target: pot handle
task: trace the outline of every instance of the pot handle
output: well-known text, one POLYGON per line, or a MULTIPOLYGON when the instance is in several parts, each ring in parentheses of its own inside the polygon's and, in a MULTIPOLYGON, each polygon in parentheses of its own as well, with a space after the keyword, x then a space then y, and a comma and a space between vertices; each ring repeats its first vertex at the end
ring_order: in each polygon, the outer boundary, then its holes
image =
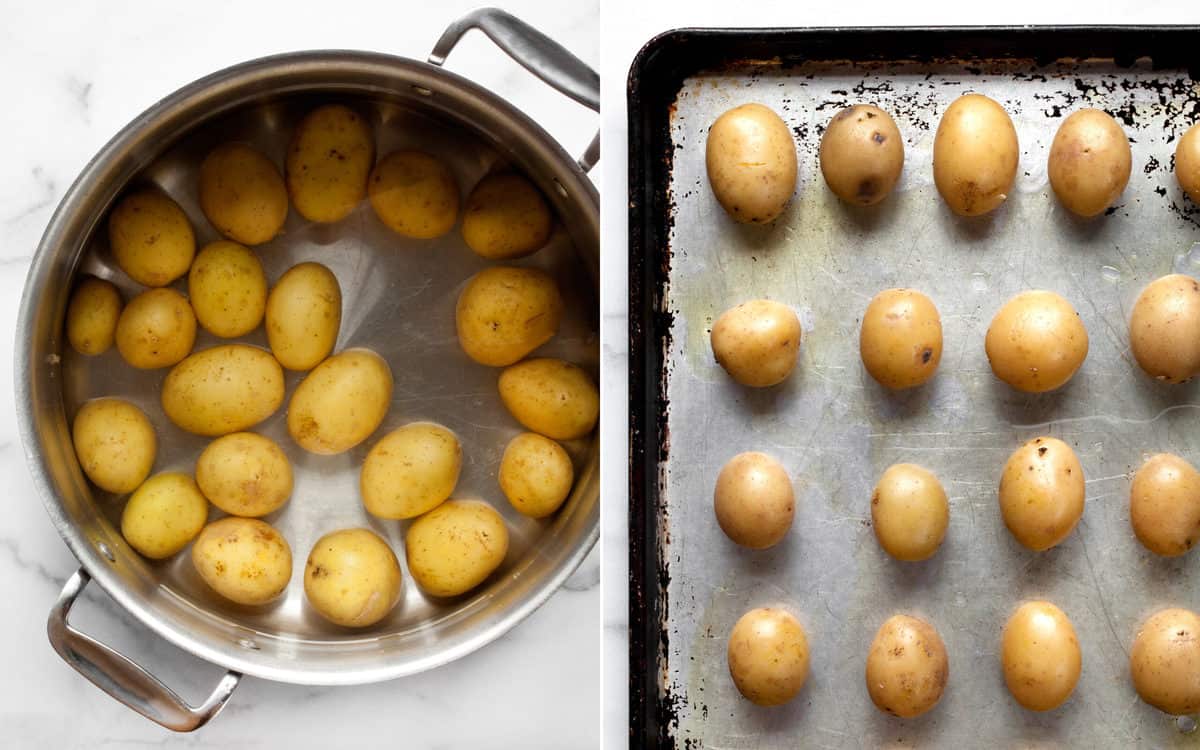
MULTIPOLYGON (((508 13, 496 8, 482 8, 471 12, 451 24, 440 37, 428 58, 429 63, 439 66, 444 65, 446 58, 464 34, 471 29, 479 29, 513 59, 544 82, 566 96, 596 112, 600 110, 600 83, 598 74, 568 50, 536 29, 508 13)), ((599 135, 598 131, 579 163, 584 172, 589 171, 599 159, 599 135)))
POLYGON ((208 722, 222 709, 241 679, 241 674, 230 671, 226 673, 210 696, 200 706, 192 707, 159 680, 127 657, 71 627, 67 620, 70 609, 90 580, 90 575, 81 567, 66 583, 48 617, 47 628, 50 643, 62 659, 107 694, 149 719, 169 729, 179 732, 193 731, 208 722))

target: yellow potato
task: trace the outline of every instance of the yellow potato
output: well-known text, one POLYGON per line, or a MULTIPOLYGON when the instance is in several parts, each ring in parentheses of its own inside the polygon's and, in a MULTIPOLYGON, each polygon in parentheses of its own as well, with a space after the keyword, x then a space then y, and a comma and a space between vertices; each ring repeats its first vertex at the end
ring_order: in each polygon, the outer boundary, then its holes
POLYGON ((222 597, 242 605, 261 605, 279 597, 285 590, 292 574, 292 555, 287 541, 275 528, 258 519, 227 517, 207 525, 196 539, 191 552, 193 565, 206 584, 222 597))
POLYGON ((285 273, 271 290, 266 303, 266 327, 268 342, 272 352, 282 366, 290 370, 308 371, 327 358, 335 346, 341 321, 342 299, 340 287, 334 274, 326 267, 317 263, 307 262, 293 267, 285 273))
POLYGON ((427 594, 436 597, 456 596, 477 587, 494 572, 504 560, 508 547, 508 532, 501 515, 485 502, 470 500, 450 500, 417 519, 408 529, 405 539, 408 567, 415 581, 427 594))
POLYGON ((305 565, 304 590, 309 602, 319 614, 332 623, 346 627, 365 627, 379 622, 391 611, 399 600, 403 582, 398 560, 387 542, 370 530, 363 528, 336 531, 325 535, 314 544, 305 565))
POLYGON ((1056 134, 1051 146, 1048 163, 1048 175, 1051 186, 1062 205, 1073 213, 1083 217, 1090 217, 1100 214, 1117 200, 1126 187, 1131 171, 1131 151, 1128 138, 1118 123, 1109 115, 1101 110, 1086 108, 1075 112, 1065 119, 1056 134))
POLYGON ((313 222, 328 223, 339 221, 349 215, 366 194, 368 176, 374 161, 374 136, 366 121, 350 108, 340 105, 327 105, 318 108, 306 115, 297 126, 288 149, 285 165, 287 190, 293 205, 301 216, 313 222))
POLYGON ((502 367, 515 363, 551 339, 556 333, 563 314, 564 303, 555 281, 546 272, 536 269, 498 266, 485 269, 471 278, 459 296, 456 307, 456 328, 460 346, 470 358, 481 364, 502 367))
POLYGON ((196 320, 192 307, 184 296, 170 288, 155 288, 142 293, 132 299, 120 314, 115 332, 115 342, 121 356, 130 365, 139 369, 155 369, 174 365, 189 355, 194 345, 196 332, 196 320))
POLYGON ((753 387, 767 387, 776 385, 788 377, 796 366, 802 335, 802 329, 797 315, 790 307, 775 301, 760 299, 740 304, 724 312, 715 322, 711 331, 710 340, 715 359, 737 383, 753 387))
POLYGON ((826 183, 834 194, 848 203, 865 206, 877 204, 888 196, 899 178, 904 163, 904 144, 896 124, 887 112, 873 105, 860 104, 845 108, 832 118, 822 137, 819 152, 820 167, 826 183))
POLYGON ((372 447, 363 464, 360 476, 360 489, 365 509, 375 516, 390 519, 404 519, 416 517, 431 510, 450 497, 457 483, 462 465, 462 448, 455 434, 441 425, 428 422, 418 422, 403 426, 387 434, 372 447))
POLYGON ((458 216, 460 198, 458 185, 446 163, 431 155, 417 150, 402 150, 390 154, 380 161, 370 175, 368 190, 371 205, 377 217, 392 230, 406 237, 417 239, 431 239, 444 235, 452 229, 458 216))
POLYGON ((294 391, 289 404, 287 423, 289 432, 298 445, 313 453, 332 455, 349 450, 369 437, 382 422, 390 406, 394 384, 391 371, 386 361, 372 350, 360 348, 346 350, 325 360, 304 378, 294 391))
POLYGON ((1019 543, 1033 551, 1044 551, 1062 542, 1076 526, 1084 511, 1085 483, 1082 467, 1070 446, 1054 437, 1039 437, 1025 443, 1012 454, 1005 465, 999 486, 999 501, 1004 523, 1019 543))
POLYGON ((1143 701, 1168 714, 1181 715, 1200 712, 1200 615, 1186 609, 1171 608, 1158 611, 1144 622, 1137 634, 1130 652, 1130 668, 1135 689, 1143 701))
POLYGON ((508 444, 502 456, 497 478, 502 490, 515 510, 527 516, 539 519, 553 514, 567 498, 573 486, 574 476, 573 466, 569 454, 557 443, 536 433, 522 433, 513 438, 508 444))
POLYGON ((754 549, 764 549, 775 545, 785 537, 793 522, 795 502, 791 478, 780 463, 764 453, 746 452, 735 456, 726 463, 719 473, 714 490, 714 510, 718 523, 725 534, 737 544, 754 549))
POLYGON ((1167 383, 1182 383, 1200 374, 1200 281, 1177 273, 1158 278, 1145 287, 1134 304, 1130 321, 1130 348, 1140 367, 1149 375, 1167 383))
POLYGON ((207 446, 197 460, 195 474, 197 484, 203 494, 217 507, 230 515, 246 517, 264 516, 282 507, 290 498, 293 488, 293 474, 290 462, 281 448, 272 439, 254 433, 238 432, 218 438, 207 446))
POLYGON ((919 292, 909 289, 892 289, 881 292, 872 299, 863 316, 860 334, 860 353, 867 372, 880 384, 891 389, 911 388, 923 384, 933 376, 939 365, 942 352, 942 329, 939 312, 931 299, 919 292))
POLYGON ((1159 555, 1178 556, 1187 553, 1200 538, 1200 473, 1187 461, 1177 456, 1163 453, 1152 456, 1139 469, 1132 480, 1130 496, 1130 516, 1135 535, 1146 548, 1159 555))
POLYGON ((990 325, 985 338, 985 350, 993 372, 998 378, 1017 390, 1032 393, 1048 392, 1065 385, 1075 374, 1086 358, 1089 348, 1088 334, 1078 314, 1069 302, 1053 292, 1041 290, 1021 292, 1012 298, 997 312, 990 325))
POLYGON ((150 287, 165 286, 186 274, 195 254, 195 240, 193 230, 185 213, 172 199, 158 189, 146 188, 128 194, 115 207, 108 220, 108 233, 110 248, 117 265, 133 280, 150 287))
POLYGON ((188 290, 191 303, 199 324, 212 334, 224 338, 236 338, 252 332, 263 319, 267 295, 267 282, 262 266, 256 255, 245 247, 229 241, 219 241, 207 245, 197 256, 188 275, 188 290))
POLYGON ((1181 188, 1194 203, 1200 203, 1200 123, 1191 126, 1180 139, 1176 147, 1174 165, 1176 177, 1181 188))
POLYGON ((935 137, 933 155, 933 170, 936 187, 948 206, 957 214, 963 216, 976 216, 988 213, 1000 206, 1012 191, 1018 165, 1019 147, 1016 130, 1009 116, 998 102, 979 94, 967 94, 954 101, 942 116, 935 137))
POLYGON ((1081 670, 1081 651, 1072 623, 1065 613, 1051 602, 1034 601, 1022 604, 1007 622, 1002 634, 1001 661, 1007 687, 1019 705, 1034 711, 1047 711, 1058 707, 1070 697, 1078 681, 1081 670))
POLYGON ((122 495, 135 490, 148 477, 156 458, 157 444, 156 434, 149 420, 137 406, 118 398, 99 398, 87 402, 81 406, 74 419, 72 430, 73 443, 81 468, 90 480, 104 491, 122 495))
POLYGON ((794 194, 797 182, 797 163, 795 143, 785 122, 771 109, 761 104, 751 103, 731 109, 720 116, 710 128, 706 142, 706 168, 709 181, 717 201, 734 220, 741 223, 769 223, 781 214, 794 194))
POLYGON ((500 375, 498 384, 501 401, 517 421, 529 430, 556 440, 569 440, 583 437, 591 433, 595 427, 599 416, 599 392, 595 383, 583 369, 573 364, 558 359, 541 358, 527 360, 506 368, 500 375))
POLYGON ((545 245, 550 238, 553 220, 548 204, 531 181, 518 174, 495 174, 483 178, 474 188, 468 198, 462 225, 462 235, 469 248, 482 257, 494 260, 507 260, 531 255, 545 245))
POLYGON ((80 354, 94 356, 106 352, 114 343, 116 329, 122 307, 121 297, 116 287, 108 281, 89 276, 79 283, 71 296, 66 313, 66 333, 69 344, 80 354))
POLYGON ((199 201, 202 209, 211 224, 226 237, 245 245, 257 245, 267 242, 276 236, 285 222, 288 211, 288 197, 284 182, 273 162, 255 148, 239 143, 229 143, 217 147, 208 154, 201 165, 199 179, 199 201))
POLYGON ((868 652, 866 664, 866 683, 869 695, 878 709, 886 713, 903 718, 912 718, 928 712, 939 702, 949 678, 948 656, 941 638, 934 626, 917 618, 905 615, 894 615, 882 624, 868 652))
POLYGON ((282 403, 284 395, 284 380, 281 368, 269 353, 259 348, 238 344, 231 344, 211 348, 189 356, 169 372, 162 386, 161 401, 165 413, 174 424, 191 433, 213 437, 246 430, 270 417, 282 403))
POLYGON ((731 676, 739 692, 752 703, 762 706, 776 706, 784 704, 796 697, 805 684, 809 671, 809 646, 803 626, 791 613, 778 608, 757 608, 746 612, 732 628, 727 647, 727 659, 731 676))
POLYGON ((190 476, 181 473, 168 472, 158 474, 148 479, 131 495, 124 508, 121 519, 121 532, 128 543, 143 556, 154 559, 164 559, 179 552, 200 533, 207 519, 208 503, 190 476))
POLYGON ((871 498, 872 525, 877 539, 887 553, 901 561, 920 561, 932 557, 943 541, 949 521, 949 507, 946 493, 935 475, 922 467, 912 464, 896 464, 889 467, 880 478, 871 498))

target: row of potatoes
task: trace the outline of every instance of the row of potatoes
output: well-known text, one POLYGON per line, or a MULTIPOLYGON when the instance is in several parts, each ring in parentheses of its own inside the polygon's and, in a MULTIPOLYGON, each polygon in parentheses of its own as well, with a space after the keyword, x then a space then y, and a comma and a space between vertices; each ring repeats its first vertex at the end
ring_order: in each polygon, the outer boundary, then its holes
MULTIPOLYGON (((293 467, 279 444, 249 430, 275 413, 285 399, 283 369, 309 372, 290 396, 287 431, 300 448, 322 455, 342 454, 367 440, 383 422, 390 407, 394 381, 386 359, 359 347, 333 353, 341 322, 342 294, 335 275, 319 263, 302 263, 290 269, 269 289, 261 263, 248 246, 269 241, 281 230, 290 205, 310 221, 333 222, 345 217, 366 194, 381 221, 406 238, 429 239, 448 232, 458 220, 458 187, 445 164, 423 152, 396 152, 373 167, 373 136, 354 111, 337 105, 318 108, 300 122, 288 151, 286 184, 268 158, 244 144, 225 144, 211 151, 200 168, 199 199, 206 218, 228 238, 195 251, 194 233, 185 213, 167 194, 152 188, 126 194, 109 216, 111 254, 123 273, 149 288, 124 305, 115 285, 91 276, 78 284, 67 307, 66 336, 72 347, 84 355, 100 355, 115 345, 124 362, 140 370, 170 367, 159 397, 170 422, 189 433, 215 438, 198 457, 193 477, 176 471, 149 476, 157 457, 157 435, 145 413, 126 400, 100 397, 84 404, 73 419, 72 438, 82 470, 97 487, 115 494, 132 493, 122 511, 121 532, 130 545, 148 559, 167 559, 192 544, 192 561, 201 578, 220 596, 243 605, 262 605, 279 597, 290 583, 293 556, 285 538, 261 517, 279 510, 293 494, 293 467), (269 350, 233 342, 193 353, 197 325, 225 340, 244 336, 265 323, 269 350), (166 286, 187 275, 188 297, 166 286), (207 524, 210 503, 229 516, 207 524)), ((598 422, 599 390, 581 367, 556 359, 526 357, 556 334, 565 306, 554 279, 540 270, 495 265, 474 275, 456 302, 456 328, 461 349, 477 363, 504 368, 498 379, 499 398, 526 430, 507 445, 498 470, 498 485, 518 512, 537 519, 552 514, 566 501, 574 482, 572 461, 558 441, 586 437, 598 422)), ((426 595, 459 596, 486 580, 508 553, 508 533, 503 518, 489 503, 452 499, 462 465, 462 448, 455 433, 438 424, 416 421, 388 433, 371 446, 360 471, 360 493, 365 510, 382 519, 415 519, 404 536, 409 572, 426 595)), ((387 542, 366 528, 327 533, 314 544, 305 567, 304 591, 313 609, 335 624, 361 628, 381 620, 398 602, 403 582, 399 562, 387 542)), ((535 252, 547 242, 554 222, 543 198, 526 178, 512 174, 487 176, 472 191, 461 229, 470 249, 487 258, 515 258, 535 252)))

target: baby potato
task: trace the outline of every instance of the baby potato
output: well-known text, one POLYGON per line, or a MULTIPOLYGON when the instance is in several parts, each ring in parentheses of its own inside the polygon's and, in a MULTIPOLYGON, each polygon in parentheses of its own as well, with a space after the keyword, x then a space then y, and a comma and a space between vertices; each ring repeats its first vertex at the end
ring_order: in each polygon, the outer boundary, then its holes
POLYGON ((281 365, 288 370, 309 371, 330 355, 335 345, 341 322, 342 298, 338 280, 329 269, 318 263, 306 262, 293 267, 285 273, 271 290, 267 299, 265 313, 268 342, 272 352, 281 365))
POLYGON ((1018 165, 1019 147, 1016 131, 1011 119, 1000 104, 985 96, 973 93, 962 96, 950 105, 941 118, 934 141, 933 166, 935 184, 942 197, 953 212, 961 216, 977 216, 989 213, 1005 201, 1012 189, 1018 165))
POLYGON ((390 519, 408 519, 424 514, 450 497, 457 483, 462 465, 462 448, 455 434, 441 425, 429 422, 418 422, 403 426, 387 434, 372 447, 363 464, 360 476, 360 489, 365 509, 375 516, 390 519))
POLYGON ((196 332, 196 319, 192 307, 184 296, 170 288, 149 289, 133 298, 120 314, 114 336, 119 353, 128 364, 139 369, 155 369, 174 365, 189 355, 194 345, 196 332))
POLYGON ((549 240, 553 224, 551 212, 545 200, 531 181, 519 174, 495 174, 484 177, 474 188, 468 198, 462 226, 462 234, 465 242, 477 255, 493 260, 506 260, 527 256, 539 250, 549 240))
POLYGON ((207 519, 208 504, 191 477, 178 472, 164 472, 149 478, 131 495, 124 508, 121 519, 121 532, 126 541, 143 556, 152 559, 165 559, 180 551, 200 533, 207 519))
POLYGON ((1182 383, 1200 374, 1200 281, 1177 273, 1158 278, 1145 287, 1134 304, 1130 321, 1130 348, 1140 367, 1149 375, 1167 383, 1182 383))
POLYGON ((739 692, 752 703, 762 706, 778 706, 788 702, 798 695, 806 682, 809 671, 809 646, 803 626, 791 613, 779 608, 756 608, 745 613, 732 628, 727 647, 727 658, 731 676, 739 692))
POLYGON ((1033 601, 1022 604, 1010 618, 1002 632, 1001 661, 1006 683, 1010 692, 1020 705, 1032 711, 1047 711, 1058 707, 1070 697, 1078 681, 1081 670, 1081 651, 1072 623, 1065 613, 1052 603, 1045 601, 1033 601))
POLYGON ((988 329, 985 340, 986 354, 995 376, 1017 390, 1030 393, 1048 392, 1065 385, 1077 371, 1087 356, 1089 345, 1088 334, 1078 314, 1068 301, 1053 292, 1042 290, 1033 290, 1017 294, 997 312, 988 329))
POLYGON ((1168 714, 1177 715, 1192 714, 1200 711, 1200 615, 1186 609, 1169 608, 1158 611, 1145 621, 1136 635, 1130 654, 1130 668, 1135 689, 1143 701, 1168 714))
POLYGON ((734 543, 753 549, 766 549, 778 543, 785 537, 793 522, 795 505, 791 478, 780 463, 768 455, 757 452, 745 452, 735 456, 726 463, 718 475, 714 492, 714 512, 722 530, 734 543))
POLYGON ((77 285, 70 299, 66 314, 66 333, 69 344, 80 354, 94 356, 104 353, 114 344, 116 328, 122 307, 121 295, 112 283, 88 275, 77 285))
POLYGON ((274 163, 253 147, 238 143, 228 143, 217 147, 208 154, 201 165, 199 179, 199 201, 203 212, 213 226, 226 237, 244 245, 257 245, 267 242, 276 236, 283 226, 288 212, 288 196, 284 181, 274 163))
POLYGON ((1044 551, 1062 542, 1076 526, 1083 513, 1085 498, 1085 481, 1082 468, 1076 455, 1069 445, 1053 437, 1043 436, 1026 442, 1012 454, 1005 465, 999 486, 999 502, 1004 522, 1017 541, 1032 551, 1044 551))
POLYGON ((762 104, 752 103, 736 107, 722 114, 711 126, 706 141, 706 165, 708 178, 717 201, 734 220, 740 223, 769 223, 781 214, 794 194, 797 182, 797 163, 795 143, 786 124, 774 111, 762 104))
POLYGON ((1200 203, 1200 123, 1190 127, 1180 139, 1176 147, 1174 165, 1176 177, 1181 188, 1194 203, 1200 203))
POLYGON ((949 519, 949 508, 946 493, 935 475, 922 467, 912 464, 896 464, 889 467, 880 478, 871 498, 872 525, 877 539, 885 551, 896 559, 904 561, 920 561, 932 557, 944 539, 949 519))
POLYGON ((285 163, 287 192, 298 213, 306 219, 320 223, 336 222, 349 215, 366 194, 368 177, 374 161, 374 135, 364 119, 348 107, 334 104, 319 107, 306 115, 297 126, 289 146, 285 163))
POLYGON ((157 188, 145 188, 133 192, 122 198, 109 216, 108 233, 110 248, 117 265, 133 280, 146 286, 155 287, 165 286, 187 273, 195 253, 195 240, 193 230, 185 213, 171 198, 157 188))
POLYGON ((1130 516, 1134 532, 1140 542, 1151 551, 1162 556, 1179 556, 1188 552, 1200 538, 1200 473, 1184 459, 1171 454, 1161 453, 1151 457, 1138 469, 1132 481, 1130 495, 1130 516))
POLYGON ((574 472, 570 457, 558 443, 535 433, 522 433, 513 438, 508 444, 502 456, 498 473, 498 480, 502 490, 514 509, 526 516, 537 518, 543 518, 554 513, 568 497, 573 486, 574 472))
POLYGON ((189 356, 169 372, 162 386, 161 403, 168 418, 179 427, 194 434, 213 437, 246 430, 270 417, 282 403, 284 395, 284 380, 282 370, 270 353, 256 347, 238 344, 231 344, 214 347, 189 356))
POLYGON ((267 282, 262 266, 255 254, 245 247, 231 241, 218 241, 205 246, 196 257, 188 276, 188 290, 192 306, 199 324, 209 332, 221 338, 236 338, 252 332, 263 319, 267 296, 267 282))
POLYGON ((391 611, 399 600, 403 581, 398 559, 386 541, 368 529, 356 528, 336 531, 321 537, 312 548, 305 566, 304 590, 308 601, 320 615, 332 623, 346 627, 366 627, 379 622, 391 611))
POLYGON ((872 701, 883 712, 903 718, 912 718, 927 712, 939 702, 949 678, 948 657, 941 637, 932 625, 914 617, 898 614, 885 621, 877 633, 868 653, 866 664, 866 685, 872 701))
POLYGON ((341 453, 354 447, 371 435, 382 422, 390 406, 394 384, 392 373, 386 361, 375 352, 362 348, 352 348, 330 357, 310 372, 294 391, 288 408, 287 423, 289 432, 298 445, 313 453, 328 455, 341 453))
POLYGON ((226 517, 207 525, 196 539, 191 554, 194 567, 206 584, 222 597, 241 605, 261 605, 279 597, 285 590, 292 574, 292 554, 286 539, 272 526, 258 519, 234 517, 226 517))
POLYGON ((891 389, 903 389, 918 386, 929 380, 937 370, 942 352, 942 328, 939 313, 932 300, 920 292, 909 289, 890 289, 879 293, 870 302, 863 316, 860 334, 860 352, 865 369, 879 384, 891 389))
POLYGON ((556 440, 569 440, 584 437, 592 432, 599 418, 599 391, 594 381, 582 368, 559 359, 541 358, 527 360, 506 368, 499 377, 498 385, 501 401, 516 420, 529 430, 556 440))
POLYGON ((460 346, 471 359, 483 365, 504 367, 515 363, 552 338, 556 333, 563 314, 564 303, 554 279, 540 269, 497 266, 482 270, 470 279, 459 296, 456 307, 456 328, 460 346))
POLYGON ((408 566, 413 578, 424 592, 435 597, 458 596, 478 586, 494 572, 503 561, 508 549, 508 531, 500 514, 486 502, 471 500, 449 500, 414 521, 406 533, 405 542, 408 566))
POLYGON ((1065 119, 1056 134, 1051 146, 1048 164, 1048 174, 1051 187, 1064 207, 1080 217, 1092 217, 1101 213, 1117 200, 1126 187, 1131 171, 1131 151, 1128 138, 1120 126, 1109 114, 1097 109, 1086 108, 1075 112, 1065 119))
POLYGON ((368 186, 369 199, 376 216, 388 227, 402 236, 418 239, 430 239, 442 236, 453 228, 459 211, 460 193, 456 180, 445 162, 427 153, 415 150, 402 150, 390 154, 380 161, 371 174, 368 186))
POLYGON ((827 185, 842 200, 855 205, 867 206, 877 204, 889 195, 899 178, 904 163, 904 145, 896 124, 887 112, 873 105, 860 104, 844 108, 833 117, 822 136, 819 153, 821 171, 827 185))
POLYGON ((233 516, 248 517, 264 516, 282 507, 289 499, 293 489, 293 474, 290 462, 280 446, 269 438, 255 433, 237 432, 216 439, 205 448, 197 460, 195 474, 197 485, 206 498, 221 510, 233 516))
POLYGON ((145 414, 136 405, 117 398, 99 398, 87 402, 81 406, 73 421, 72 432, 74 448, 82 470, 90 480, 102 490, 116 494, 123 494, 135 490, 149 475, 156 457, 157 443, 155 431, 145 414))
POLYGON ((752 387, 768 387, 779 384, 789 376, 796 365, 802 336, 801 326, 797 315, 790 307, 775 301, 761 299, 742 303, 724 312, 715 322, 711 330, 710 339, 715 359, 737 383, 752 387))

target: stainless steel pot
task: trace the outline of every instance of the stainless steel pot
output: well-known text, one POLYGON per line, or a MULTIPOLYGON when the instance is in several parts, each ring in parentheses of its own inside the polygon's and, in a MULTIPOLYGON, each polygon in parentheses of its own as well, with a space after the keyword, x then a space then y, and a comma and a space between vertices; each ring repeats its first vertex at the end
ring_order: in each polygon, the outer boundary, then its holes
MULTIPOLYGON (((455 348, 452 303, 465 278, 483 266, 455 236, 417 247, 404 246, 364 209, 333 228, 306 226, 292 215, 281 239, 259 249, 270 279, 299 260, 318 259, 333 268, 344 286, 345 306, 339 346, 370 345, 389 358, 397 377, 396 396, 385 429, 419 418, 437 419, 460 433, 466 462, 458 494, 491 497, 509 523, 513 546, 501 570, 480 590, 451 601, 427 599, 409 581, 401 605, 387 620, 362 633, 325 624, 305 607, 298 582, 309 547, 321 533, 347 525, 370 525, 401 550, 403 523, 374 520, 362 511, 355 488, 363 450, 331 459, 289 449, 296 471, 297 493, 273 521, 289 539, 297 567, 285 600, 265 608, 238 607, 219 600, 199 582, 185 555, 161 565, 143 560, 123 541, 116 524, 122 501, 89 487, 75 459, 68 422, 80 402, 100 394, 121 395, 143 406, 160 431, 159 470, 188 469, 204 442, 169 426, 157 403, 163 371, 134 372, 112 354, 84 359, 62 344, 66 299, 77 272, 112 278, 128 297, 138 289, 114 270, 98 231, 112 202, 129 183, 151 180, 171 193, 191 215, 200 241, 216 238, 195 206, 195 167, 204 150, 220 140, 248 140, 280 158, 292 121, 318 101, 348 101, 375 119, 380 155, 398 146, 419 145, 447 158, 465 187, 498 165, 519 169, 536 181, 557 212, 560 228, 550 246, 530 260, 556 273, 572 308, 549 352, 598 369, 598 193, 584 172, 598 159, 598 137, 578 163, 532 120, 487 90, 439 68, 461 35, 473 27, 482 30, 512 57, 561 92, 597 111, 600 85, 594 72, 560 46, 504 12, 484 9, 457 21, 439 40, 427 63, 372 53, 333 51, 280 55, 238 65, 181 88, 130 123, 89 163, 57 208, 33 260, 21 305, 15 360, 17 417, 33 478, 56 528, 81 563, 49 616, 49 639, 62 658, 103 690, 161 725, 184 732, 201 726, 222 709, 243 673, 273 680, 309 684, 356 684, 398 677, 447 663, 499 637, 546 600, 586 555, 598 536, 598 435, 568 447, 577 463, 577 483, 565 507, 549 522, 535 522, 512 513, 495 487, 494 470, 504 443, 517 429, 495 398, 495 371, 472 364, 455 348), (93 579, 128 612, 170 642, 229 671, 205 702, 193 707, 130 659, 69 626, 67 616, 74 600, 93 579)), ((281 412, 259 428, 290 448, 281 412)), ((201 337, 196 350, 215 342, 201 337)))

